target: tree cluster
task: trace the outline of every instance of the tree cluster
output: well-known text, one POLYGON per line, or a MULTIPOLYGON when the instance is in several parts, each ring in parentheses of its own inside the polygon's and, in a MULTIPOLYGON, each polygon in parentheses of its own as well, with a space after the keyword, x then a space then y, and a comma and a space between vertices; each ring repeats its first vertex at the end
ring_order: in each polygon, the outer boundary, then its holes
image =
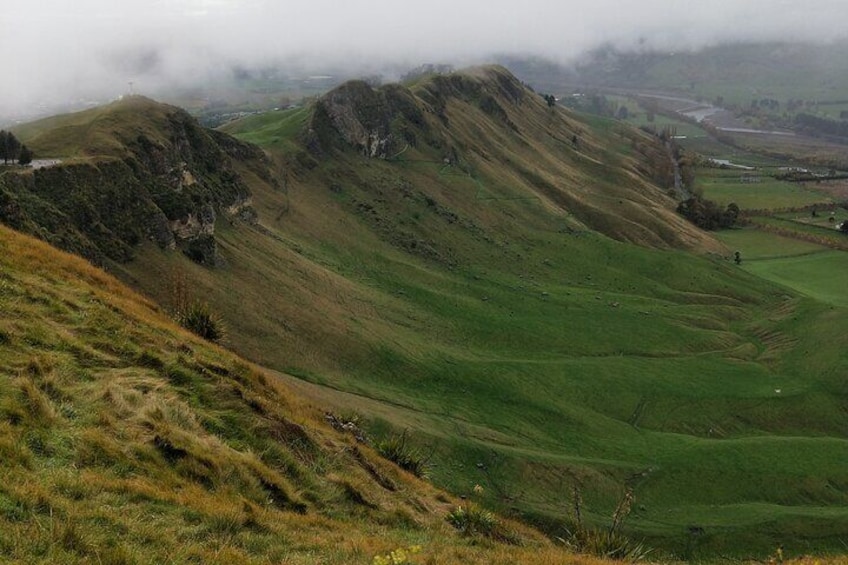
POLYGON ((720 205, 710 200, 704 199, 696 194, 696 195, 681 203, 677 208, 677 212, 699 227, 706 230, 714 230, 730 228, 735 224, 739 216, 740 210, 738 206, 734 203, 728 204, 726 208, 722 209, 720 205))
POLYGON ((4 130, 0 130, 0 157, 3 161, 4 165, 8 165, 9 161, 16 162, 22 165, 27 165, 31 163, 33 158, 33 152, 23 144, 10 132, 4 130))

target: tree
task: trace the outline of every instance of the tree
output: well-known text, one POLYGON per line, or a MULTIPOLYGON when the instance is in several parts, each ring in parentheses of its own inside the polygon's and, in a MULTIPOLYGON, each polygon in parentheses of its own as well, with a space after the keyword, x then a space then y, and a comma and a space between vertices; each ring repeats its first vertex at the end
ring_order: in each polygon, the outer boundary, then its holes
POLYGON ((736 222, 740 213, 739 207, 734 203, 729 203, 722 215, 719 224, 720 228, 728 228, 733 226, 736 222))
POLYGON ((11 132, 0 130, 0 156, 3 160, 5 165, 8 165, 9 160, 17 160, 20 150, 20 143, 11 132))
POLYGON ((18 160, 19 165, 29 165, 32 161, 34 156, 32 151, 24 144, 22 144, 20 150, 18 160))
POLYGON ((717 203, 703 198, 697 194, 689 199, 680 203, 676 211, 702 229, 709 230, 726 229, 732 227, 736 222, 740 213, 738 206, 734 203, 729 204, 724 210, 717 203))
POLYGON ((0 159, 4 159, 4 164, 8 164, 8 152, 6 140, 8 133, 4 130, 0 130, 0 159))

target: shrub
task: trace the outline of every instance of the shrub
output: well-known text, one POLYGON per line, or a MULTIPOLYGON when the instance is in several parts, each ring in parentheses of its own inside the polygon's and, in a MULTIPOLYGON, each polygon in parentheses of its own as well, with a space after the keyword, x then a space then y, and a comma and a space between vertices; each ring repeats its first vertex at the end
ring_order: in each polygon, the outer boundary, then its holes
POLYGON ((677 212, 702 229, 709 230, 726 229, 734 226, 739 218, 740 212, 739 208, 735 203, 731 203, 724 209, 714 202, 703 198, 697 195, 695 195, 685 201, 680 203, 677 208, 677 212))
POLYGON ((497 520, 491 512, 470 504, 459 506, 447 515, 447 521, 458 530, 465 535, 470 535, 479 534, 490 537, 493 537, 496 532, 498 524, 497 520))
POLYGON ((394 435, 379 442, 375 447, 379 454, 383 457, 393 462, 403 469, 421 478, 426 478, 429 470, 429 456, 425 456, 420 449, 407 444, 407 435, 405 431, 399 435, 394 435))
POLYGON ((224 336, 224 330, 222 321, 218 315, 214 314, 206 303, 198 301, 194 301, 178 314, 178 321, 184 327, 199 336, 209 341, 218 342, 222 340, 224 336))
POLYGON ((636 542, 617 531, 579 527, 564 540, 566 546, 579 553, 589 554, 605 558, 633 562, 642 560, 651 552, 642 543, 636 542))

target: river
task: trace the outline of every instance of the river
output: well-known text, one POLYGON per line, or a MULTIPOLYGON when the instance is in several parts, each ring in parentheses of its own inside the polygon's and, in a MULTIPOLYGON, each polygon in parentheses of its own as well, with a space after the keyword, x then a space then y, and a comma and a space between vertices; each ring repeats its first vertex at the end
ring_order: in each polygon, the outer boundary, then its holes
POLYGON ((709 124, 717 130, 722 132, 761 135, 795 137, 796 133, 788 131, 766 130, 745 127, 745 124, 738 120, 734 114, 725 108, 687 98, 649 93, 640 93, 634 92, 633 95, 643 98, 649 98, 668 102, 666 109, 685 117, 694 120, 699 123, 709 124))

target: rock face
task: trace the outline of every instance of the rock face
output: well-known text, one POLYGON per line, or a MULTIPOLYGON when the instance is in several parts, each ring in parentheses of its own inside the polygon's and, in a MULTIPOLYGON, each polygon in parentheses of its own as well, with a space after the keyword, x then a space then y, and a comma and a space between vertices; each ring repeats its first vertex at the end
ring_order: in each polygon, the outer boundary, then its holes
POLYGON ((315 153, 321 153, 336 147, 354 147, 367 157, 385 159, 400 153, 407 147, 424 143, 441 148, 449 143, 442 129, 451 127, 446 110, 451 98, 474 106, 512 130, 518 130, 503 107, 504 103, 515 106, 521 104, 528 91, 506 70, 479 70, 477 75, 467 72, 433 76, 414 92, 402 85, 392 84, 374 88, 362 81, 350 81, 327 93, 317 102, 310 126, 307 146, 315 153), (426 114, 435 115, 441 122, 437 128, 428 122, 426 114))
MULTIPOLYGON (((214 236, 216 219, 223 216, 234 221, 256 222, 256 215, 251 206, 250 190, 237 169, 236 164, 249 167, 262 177, 270 178, 267 158, 258 148, 202 127, 185 111, 144 100, 138 108, 118 107, 112 115, 114 126, 100 135, 111 135, 119 149, 113 154, 27 172, 0 176, 0 220, 15 228, 35 235, 67 250, 78 253, 100 265, 108 259, 120 262, 132 260, 135 246, 149 239, 162 248, 179 248, 195 261, 212 266, 218 261, 214 236), (143 116, 141 124, 125 127, 131 118, 138 119, 139 112, 143 116)), ((99 127, 102 117, 90 126, 99 127)))
POLYGON ((342 142, 361 151, 363 155, 372 158, 387 158, 400 151, 408 144, 415 145, 416 139, 408 125, 419 126, 424 123, 423 115, 415 99, 408 90, 398 85, 390 85, 376 89, 362 81, 350 81, 333 90, 320 99, 316 105, 311 124, 311 130, 322 148, 327 148, 342 142))

